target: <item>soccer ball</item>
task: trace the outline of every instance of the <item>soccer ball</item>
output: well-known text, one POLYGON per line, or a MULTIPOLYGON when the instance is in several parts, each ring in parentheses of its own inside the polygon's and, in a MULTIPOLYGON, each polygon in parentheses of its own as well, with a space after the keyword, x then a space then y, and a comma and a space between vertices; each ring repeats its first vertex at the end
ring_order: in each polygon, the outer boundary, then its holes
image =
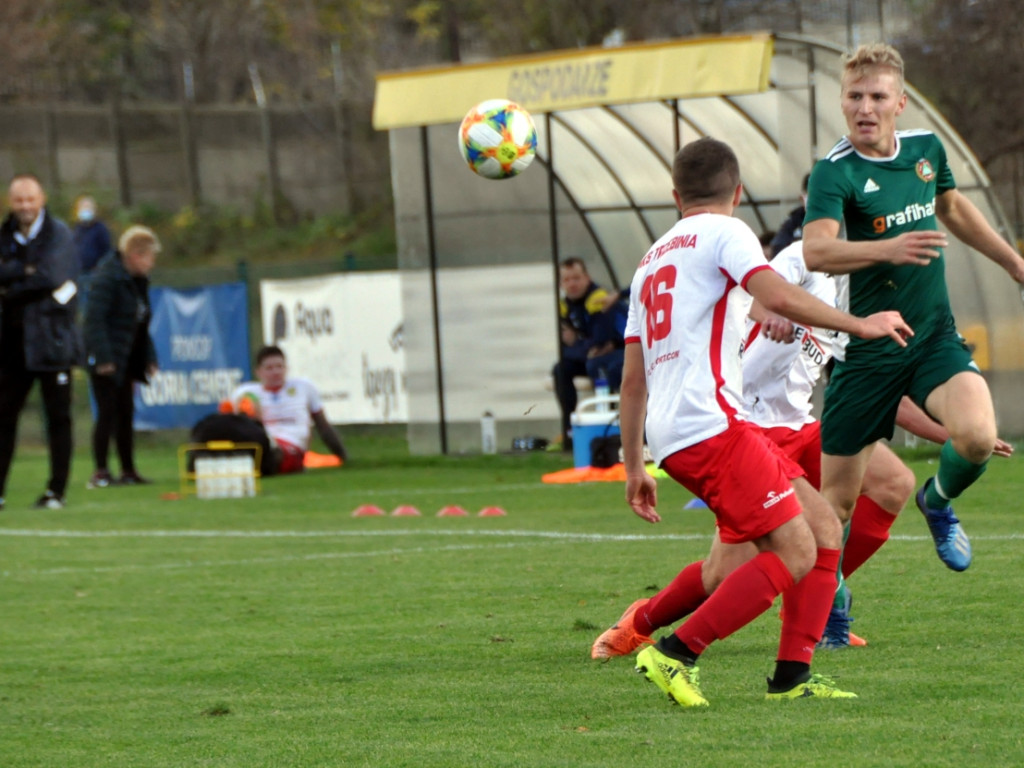
POLYGON ((461 124, 459 131, 459 147, 463 157, 471 169, 477 174, 490 179, 502 179, 514 176, 525 170, 535 158, 537 142, 536 129, 528 112, 512 102, 504 99, 486 100, 470 109, 461 124))

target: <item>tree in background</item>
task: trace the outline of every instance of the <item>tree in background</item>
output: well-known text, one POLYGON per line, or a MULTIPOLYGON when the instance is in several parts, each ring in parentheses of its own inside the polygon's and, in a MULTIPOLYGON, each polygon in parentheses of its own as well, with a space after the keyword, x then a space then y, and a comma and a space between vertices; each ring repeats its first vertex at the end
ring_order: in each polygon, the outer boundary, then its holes
POLYGON ((918 34, 899 42, 899 46, 907 61, 908 78, 935 103, 973 148, 985 166, 1005 154, 1024 150, 1024 58, 1019 51, 1024 36, 1024 18, 1018 0, 934 0, 921 22, 918 34))

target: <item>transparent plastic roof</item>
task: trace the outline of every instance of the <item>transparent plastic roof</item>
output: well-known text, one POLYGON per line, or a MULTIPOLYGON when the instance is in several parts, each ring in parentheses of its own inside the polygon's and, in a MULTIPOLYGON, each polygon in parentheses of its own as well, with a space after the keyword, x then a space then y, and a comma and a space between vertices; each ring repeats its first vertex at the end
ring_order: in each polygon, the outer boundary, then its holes
MULTIPOLYGON (((555 327, 555 263, 571 255, 585 258, 596 281, 612 288, 627 285, 638 262, 650 244, 677 220, 671 196, 670 162, 679 146, 707 134, 730 143, 739 158, 745 195, 737 214, 758 233, 774 230, 798 204, 801 179, 847 130, 839 106, 840 48, 799 37, 776 36, 769 85, 764 92, 605 105, 533 114, 538 131, 538 155, 532 167, 516 178, 498 182, 478 178, 466 168, 456 147, 457 123, 393 129, 390 133, 400 268, 431 270, 508 265, 548 264, 538 289, 551 316, 540 322, 542 338, 536 361, 526 361, 542 378, 557 354, 555 327)), ((1006 387, 1018 388, 1024 368, 1024 312, 1016 285, 999 268, 955 241, 947 251, 948 276, 954 311, 982 369, 992 373, 998 408, 1001 372, 1014 372, 1006 387)), ((909 100, 898 126, 930 129, 942 137, 957 184, 1004 236, 1010 231, 979 163, 942 117, 908 85, 909 100)), ((406 302, 407 355, 412 382, 419 364, 425 377, 445 355, 432 350, 429 337, 419 358, 415 350, 417 320, 447 344, 465 333, 462 322, 479 331, 489 323, 522 324, 522 334, 536 333, 538 317, 457 317, 441 306, 436 329, 432 307, 406 302)), ((481 403, 466 391, 445 417, 479 415, 481 403)), ((483 360, 477 355, 472 365, 493 366, 495 376, 515 376, 525 364, 483 360)), ((1024 412, 1010 419, 1024 434, 1024 412)), ((481 289, 501 291, 501 284, 481 289)))

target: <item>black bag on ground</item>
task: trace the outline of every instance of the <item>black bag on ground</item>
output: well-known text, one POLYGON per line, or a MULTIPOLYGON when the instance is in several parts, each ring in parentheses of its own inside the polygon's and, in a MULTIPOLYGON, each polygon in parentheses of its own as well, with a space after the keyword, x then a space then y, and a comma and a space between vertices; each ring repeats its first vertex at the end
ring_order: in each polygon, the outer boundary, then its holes
POLYGON ((620 435, 611 435, 593 438, 590 444, 591 466, 597 468, 607 468, 619 463, 619 454, 621 446, 621 439, 620 435))
MULTIPOLYGON (((195 424, 191 432, 191 441, 198 443, 214 441, 229 441, 237 443, 258 443, 262 449, 260 472, 263 477, 275 474, 280 463, 279 453, 273 450, 271 442, 262 424, 244 415, 214 413, 205 417, 195 424)), ((215 455, 226 455, 223 451, 215 455)), ((252 450, 243 452, 251 454, 252 450)))

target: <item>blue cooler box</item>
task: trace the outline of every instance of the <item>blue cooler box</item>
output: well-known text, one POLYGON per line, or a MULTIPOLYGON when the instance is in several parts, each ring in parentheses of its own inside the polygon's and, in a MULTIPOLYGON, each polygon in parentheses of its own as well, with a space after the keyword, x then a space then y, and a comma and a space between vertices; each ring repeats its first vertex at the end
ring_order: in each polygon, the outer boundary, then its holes
POLYGON ((578 468, 591 466, 591 441, 597 438, 620 435, 620 428, 618 418, 618 395, 607 395, 587 399, 580 402, 575 412, 571 414, 574 466, 578 468))

